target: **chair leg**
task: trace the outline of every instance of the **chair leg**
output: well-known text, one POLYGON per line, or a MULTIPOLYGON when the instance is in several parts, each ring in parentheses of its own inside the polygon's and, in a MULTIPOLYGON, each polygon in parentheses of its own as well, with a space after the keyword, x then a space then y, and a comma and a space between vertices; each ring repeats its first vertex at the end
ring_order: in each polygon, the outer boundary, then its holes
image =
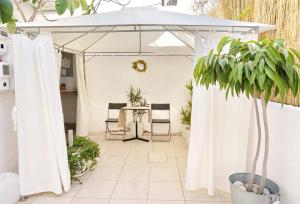
POLYGON ((171 141, 171 123, 169 123, 169 128, 168 133, 170 138, 169 141, 171 141))
POLYGON ((151 121, 151 140, 153 140, 153 123, 151 121))
POLYGON ((105 138, 106 140, 107 138, 108 128, 108 124, 106 123, 105 138))

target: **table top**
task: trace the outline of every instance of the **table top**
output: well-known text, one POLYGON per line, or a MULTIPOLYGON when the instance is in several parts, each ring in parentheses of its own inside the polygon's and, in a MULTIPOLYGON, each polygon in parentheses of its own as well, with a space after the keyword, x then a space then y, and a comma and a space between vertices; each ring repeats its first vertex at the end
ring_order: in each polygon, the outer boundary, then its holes
POLYGON ((150 107, 146 106, 127 106, 122 108, 124 110, 150 110, 150 107))

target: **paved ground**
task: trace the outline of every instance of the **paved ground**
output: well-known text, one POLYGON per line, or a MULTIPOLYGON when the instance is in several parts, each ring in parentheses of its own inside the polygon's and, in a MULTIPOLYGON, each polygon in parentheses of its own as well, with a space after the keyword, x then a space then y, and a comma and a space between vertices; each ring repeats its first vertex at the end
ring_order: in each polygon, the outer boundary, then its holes
POLYGON ((31 197, 25 201, 18 203, 25 204, 230 204, 230 199, 227 194, 219 192, 216 196, 212 197, 207 196, 207 191, 201 190, 196 192, 186 191, 184 187, 184 179, 187 154, 187 147, 183 139, 179 136, 173 136, 171 142, 153 142, 133 141, 125 142, 114 140, 105 140, 103 135, 92 135, 91 138, 98 142, 101 148, 101 157, 95 171, 88 173, 83 180, 83 184, 72 184, 71 191, 63 195, 59 196, 47 193, 31 197))

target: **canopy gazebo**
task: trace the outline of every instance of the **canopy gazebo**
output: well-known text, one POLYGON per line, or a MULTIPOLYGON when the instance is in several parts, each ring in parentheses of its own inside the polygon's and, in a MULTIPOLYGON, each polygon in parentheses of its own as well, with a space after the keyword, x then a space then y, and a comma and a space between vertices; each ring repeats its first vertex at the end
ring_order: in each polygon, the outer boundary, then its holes
MULTIPOLYGON (((180 58, 189 59, 189 61, 197 60, 199 56, 207 54, 209 50, 215 47, 219 39, 225 34, 244 39, 257 39, 259 33, 265 32, 274 29, 274 26, 256 23, 218 19, 206 16, 199 16, 170 12, 152 8, 135 8, 111 12, 66 18, 51 22, 37 22, 21 24, 17 24, 18 31, 31 37, 35 37, 42 33, 51 33, 55 47, 59 50, 70 52, 77 54, 79 60, 77 68, 78 98, 77 126, 80 136, 89 134, 93 118, 89 115, 96 111, 90 109, 92 102, 88 98, 87 93, 96 82, 86 85, 90 78, 86 76, 86 64, 97 57, 126 57, 131 59, 138 57, 148 58, 161 57, 171 57, 174 64, 180 58), (156 41, 166 33, 170 34, 166 37, 174 39, 169 44, 160 46, 156 41)), ((214 174, 208 171, 219 161, 209 162, 207 166, 200 162, 195 162, 198 156, 205 157, 202 162, 209 160, 216 150, 208 149, 214 145, 214 141, 206 141, 205 136, 209 137, 213 128, 213 116, 209 117, 204 126, 199 127, 205 117, 214 114, 214 108, 221 111, 217 114, 222 114, 227 109, 217 109, 220 105, 227 107, 224 99, 218 98, 219 93, 215 90, 208 92, 200 90, 204 93, 199 94, 200 87, 194 88, 189 157, 187 173, 187 185, 191 190, 203 187, 208 188, 210 195, 214 193, 215 188, 227 188, 227 178, 225 174, 234 170, 244 168, 245 164, 238 159, 245 156, 247 150, 232 151, 228 157, 234 155, 233 162, 224 169, 224 173, 216 179, 214 174)), ((243 126, 232 134, 232 138, 236 138, 245 131, 243 126)), ((189 75, 192 76, 193 63, 190 63, 189 75)), ((245 115, 246 120, 250 120, 250 109, 245 115)), ((249 139, 245 136, 240 139, 243 144, 249 139)), ((96 68, 102 64, 96 63, 88 66, 96 68)), ((123 73, 111 73, 107 76, 117 76, 123 73)), ((250 105, 244 98, 245 105, 240 110, 250 105)), ((234 102, 228 102, 229 107, 237 104, 234 102)), ((218 152, 225 158, 225 154, 218 152)), ((110 64, 105 63, 104 68, 110 64)))

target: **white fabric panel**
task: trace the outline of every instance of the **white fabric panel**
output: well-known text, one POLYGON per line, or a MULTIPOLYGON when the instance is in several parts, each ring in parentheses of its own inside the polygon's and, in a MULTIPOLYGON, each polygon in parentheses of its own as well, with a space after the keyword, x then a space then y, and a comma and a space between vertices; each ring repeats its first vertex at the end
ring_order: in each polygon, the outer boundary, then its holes
MULTIPOLYGON (((218 86, 210 87, 208 90, 204 87, 194 87, 193 96, 192 123, 191 125, 190 140, 186 180, 186 188, 190 190, 194 190, 207 187, 209 195, 214 195, 216 189, 228 191, 229 187, 228 182, 228 177, 231 173, 245 171, 247 154, 248 132, 252 108, 251 107, 251 102, 244 96, 234 98, 230 97, 226 100, 225 91, 219 91, 218 86)), ((217 43, 225 33, 212 33, 197 34, 195 44, 195 64, 199 57, 207 54, 212 49, 216 48, 217 43)), ((234 37, 238 37, 252 39, 258 36, 252 35, 248 36, 234 35, 234 37)))
POLYGON ((32 28, 33 27, 56 27, 57 31, 62 27, 69 26, 68 30, 73 27, 85 27, 90 26, 90 27, 113 26, 127 26, 132 25, 157 26, 161 25, 170 26, 182 26, 188 29, 194 27, 195 31, 201 29, 205 29, 213 27, 218 30, 225 30, 229 27, 235 27, 235 31, 241 31, 248 30, 252 28, 257 28, 261 32, 263 32, 274 29, 275 27, 271 25, 231 20, 224 19, 220 19, 212 17, 199 15, 192 15, 180 13, 166 11, 151 7, 138 7, 140 8, 121 9, 123 10, 109 12, 105 12, 92 15, 85 15, 61 19, 56 21, 50 22, 41 22, 23 23, 17 24, 18 27, 26 29, 26 27, 32 28))
POLYGON ((76 65, 77 87, 78 92, 77 101, 77 115, 76 130, 76 134, 82 136, 86 136, 89 134, 90 130, 90 122, 89 101, 85 82, 85 78, 83 60, 82 56, 78 55, 76 55, 76 65))
POLYGON ((55 49, 55 53, 57 64, 57 74, 59 80, 60 78, 61 72, 61 68, 62 54, 61 52, 57 52, 55 49))
POLYGON ((21 34, 13 35, 15 79, 15 90, 17 111, 17 130, 19 154, 19 165, 20 187, 21 195, 28 195, 43 192, 53 192, 57 194, 62 194, 63 190, 68 191, 70 187, 70 174, 68 164, 62 110, 59 89, 59 84, 57 76, 57 67, 52 39, 49 34, 43 34, 38 36, 32 40, 21 34))

